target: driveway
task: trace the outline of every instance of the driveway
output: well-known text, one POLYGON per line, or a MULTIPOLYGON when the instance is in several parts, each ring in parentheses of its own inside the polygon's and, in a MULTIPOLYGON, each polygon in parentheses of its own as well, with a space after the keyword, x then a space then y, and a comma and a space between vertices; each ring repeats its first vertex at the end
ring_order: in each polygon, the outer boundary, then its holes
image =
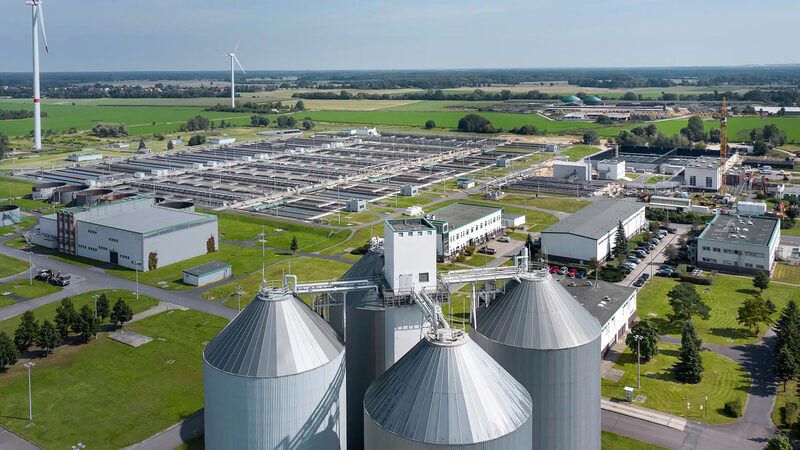
POLYGON ((670 244, 677 245, 678 239, 689 231, 690 227, 687 225, 672 225, 679 231, 675 234, 669 234, 663 239, 659 243, 644 260, 636 266, 636 269, 631 272, 620 282, 615 283, 627 287, 632 285, 643 273, 647 272, 652 278, 657 270, 659 265, 663 263, 666 259, 663 253, 664 249, 670 244))

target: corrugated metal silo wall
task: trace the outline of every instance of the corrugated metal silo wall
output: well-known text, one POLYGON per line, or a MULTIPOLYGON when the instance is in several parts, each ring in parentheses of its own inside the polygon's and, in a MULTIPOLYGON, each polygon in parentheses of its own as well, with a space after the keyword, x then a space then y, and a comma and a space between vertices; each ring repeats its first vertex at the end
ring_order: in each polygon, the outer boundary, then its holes
POLYGON ((347 438, 347 450, 358 450, 363 448, 363 408, 364 394, 371 383, 383 373, 385 357, 385 309, 377 307, 353 307, 348 305, 346 312, 346 321, 347 375, 347 420, 350 425, 347 438))
POLYGON ((507 346, 488 339, 479 333, 471 330, 470 337, 488 353, 524 386, 531 394, 533 405, 533 450, 561 449, 586 450, 600 450, 600 418, 601 420, 600 391, 601 379, 600 338, 582 346, 557 350, 538 350, 507 346))
POLYGON ((13 209, 15 210, 4 211, 0 211, 0 226, 6 226, 15 225, 20 222, 21 218, 19 209, 13 209))
POLYGON ((328 364, 300 374, 273 378, 243 377, 227 374, 204 363, 205 427, 205 449, 262 449, 287 448, 346 449, 346 440, 345 351, 342 352, 328 364))
POLYGON ((433 444, 410 440, 389 431, 380 426, 365 412, 363 416, 364 430, 364 450, 416 450, 435 449, 456 448, 460 450, 526 450, 531 448, 532 423, 531 417, 520 427, 512 433, 493 440, 480 443, 453 446, 448 444, 433 444))

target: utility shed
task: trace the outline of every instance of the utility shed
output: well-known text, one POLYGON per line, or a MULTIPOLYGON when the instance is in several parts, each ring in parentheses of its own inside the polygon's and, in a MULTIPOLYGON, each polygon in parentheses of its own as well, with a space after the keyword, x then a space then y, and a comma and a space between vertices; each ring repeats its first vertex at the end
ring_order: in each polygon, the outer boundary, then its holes
POLYGON ((232 267, 230 264, 218 261, 212 261, 183 271, 183 282, 190 285, 197 286, 201 286, 228 278, 232 275, 232 267))

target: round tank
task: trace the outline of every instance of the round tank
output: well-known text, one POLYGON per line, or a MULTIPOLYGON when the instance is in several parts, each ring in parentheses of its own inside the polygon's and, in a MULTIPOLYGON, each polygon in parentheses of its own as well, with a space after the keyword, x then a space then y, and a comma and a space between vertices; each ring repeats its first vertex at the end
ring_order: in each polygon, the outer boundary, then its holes
POLYGON ((113 193, 113 191, 109 189, 87 189, 77 193, 74 198, 75 206, 93 206, 97 204, 103 200, 107 196, 113 193))
POLYGON ((585 450, 600 449, 601 328, 599 322, 562 286, 549 273, 546 268, 519 275, 518 280, 509 281, 502 296, 476 311, 476 322, 470 332, 470 337, 529 390, 534 406, 532 432, 532 449, 566 449, 585 450))
POLYGON ((195 208, 195 204, 193 202, 185 201, 166 201, 158 203, 158 206, 179 210, 194 212, 195 208))
POLYGON ((18 224, 21 220, 20 213, 20 207, 15 205, 0 205, 0 227, 10 226, 18 224))
POLYGON ((531 434, 532 400, 526 389, 462 331, 451 329, 441 329, 434 333, 429 333, 373 383, 367 391, 364 400, 364 449, 369 450, 430 449, 450 448, 467 449, 531 449, 531 434))
POLYGON ((34 184, 32 187, 32 199, 37 200, 47 199, 51 198, 55 189, 68 185, 63 182, 44 182, 42 183, 34 184))
POLYGON ((260 449, 287 448, 346 449, 345 351, 343 345, 329 325, 290 291, 264 289, 204 348, 205 449, 260 449))
POLYGON ((53 194, 57 203, 67 204, 72 202, 74 199, 76 194, 82 190, 86 189, 86 186, 80 185, 65 185, 67 186, 60 187, 55 190, 53 194))

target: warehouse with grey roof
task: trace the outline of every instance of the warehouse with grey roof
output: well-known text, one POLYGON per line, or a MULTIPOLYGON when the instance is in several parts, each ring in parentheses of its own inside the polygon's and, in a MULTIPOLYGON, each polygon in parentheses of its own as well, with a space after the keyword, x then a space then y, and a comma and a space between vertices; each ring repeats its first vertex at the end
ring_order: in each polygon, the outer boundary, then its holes
POLYGON ((721 270, 731 272, 754 274, 760 270, 770 275, 775 262, 775 255, 780 242, 780 219, 768 217, 753 217, 722 214, 718 214, 704 230, 697 240, 697 265, 703 268, 721 270))

